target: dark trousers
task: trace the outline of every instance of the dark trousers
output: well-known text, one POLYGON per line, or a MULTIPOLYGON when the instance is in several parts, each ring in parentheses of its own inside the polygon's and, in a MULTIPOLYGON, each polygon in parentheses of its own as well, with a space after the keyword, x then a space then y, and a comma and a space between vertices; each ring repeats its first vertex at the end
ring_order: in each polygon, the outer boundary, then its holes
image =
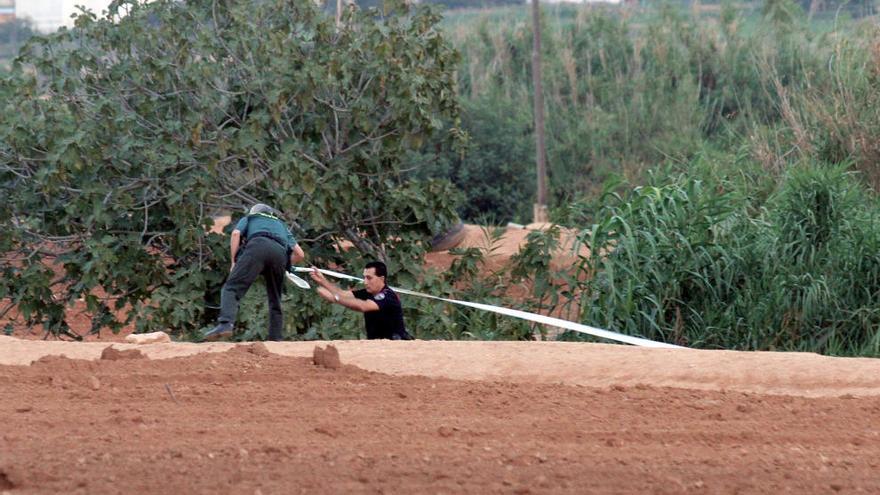
POLYGON ((249 240, 239 255, 238 259, 221 292, 221 308, 218 320, 221 323, 234 323, 238 312, 240 302, 258 276, 263 274, 267 293, 269 313, 269 340, 282 340, 282 332, 283 318, 280 301, 287 263, 287 256, 286 249, 278 243, 268 238, 262 237, 255 237, 249 240))

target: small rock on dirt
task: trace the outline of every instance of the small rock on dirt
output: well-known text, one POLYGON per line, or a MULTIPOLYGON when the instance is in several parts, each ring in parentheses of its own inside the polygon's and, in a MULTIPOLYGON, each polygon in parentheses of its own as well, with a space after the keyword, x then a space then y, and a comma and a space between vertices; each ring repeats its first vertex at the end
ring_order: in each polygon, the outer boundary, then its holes
POLYGON ((249 344, 240 346, 249 353, 253 354, 260 357, 267 357, 271 354, 265 344, 261 342, 257 342, 249 344))
POLYGON ((338 369, 342 366, 338 350, 332 345, 328 345, 324 351, 323 355, 324 367, 331 369, 338 369))
POLYGON ((0 489, 4 490, 3 494, 4 493, 9 493, 5 490, 10 490, 14 488, 19 485, 11 474, 7 473, 7 472, 4 468, 0 468, 0 489))
POLYGON ((139 334, 131 334, 125 337, 125 342, 140 345, 155 343, 167 343, 171 342, 171 338, 167 333, 160 331, 156 332, 139 334))
POLYGON ((100 360, 108 360, 137 359, 146 359, 146 357, 139 349, 119 350, 110 345, 103 350, 101 356, 100 360))
POLYGON ((314 428, 314 432, 321 434, 326 435, 332 438, 336 438, 338 435, 337 431, 331 427, 324 427, 323 426, 314 428))
POLYGON ((315 346, 313 353, 313 364, 317 366, 324 366, 324 349, 319 346, 315 346))
POLYGON ((64 354, 56 355, 49 355, 45 355, 36 360, 30 362, 31 366, 38 365, 50 365, 62 362, 66 363, 71 360, 64 354))

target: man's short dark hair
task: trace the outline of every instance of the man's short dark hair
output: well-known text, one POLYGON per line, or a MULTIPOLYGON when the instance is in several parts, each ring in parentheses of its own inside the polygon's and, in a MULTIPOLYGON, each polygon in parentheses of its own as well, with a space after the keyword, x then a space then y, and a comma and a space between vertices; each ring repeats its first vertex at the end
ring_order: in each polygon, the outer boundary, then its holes
POLYGON ((365 269, 373 268, 377 276, 383 277, 387 277, 387 267, 383 262, 379 261, 373 261, 365 264, 365 269))

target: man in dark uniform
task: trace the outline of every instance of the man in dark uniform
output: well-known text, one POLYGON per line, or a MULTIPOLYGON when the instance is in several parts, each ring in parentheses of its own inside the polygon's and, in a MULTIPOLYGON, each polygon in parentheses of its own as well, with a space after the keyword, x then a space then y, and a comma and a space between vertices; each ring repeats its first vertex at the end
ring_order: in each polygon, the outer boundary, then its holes
POLYGON ((386 284, 387 268, 383 262, 374 261, 366 264, 363 272, 365 288, 353 291, 343 290, 329 281, 316 268, 310 274, 312 279, 320 286, 317 290, 319 295, 326 300, 363 313, 367 338, 372 339, 410 340, 414 339, 405 328, 401 304, 397 294, 386 284))
POLYGON ((263 274, 267 292, 269 312, 269 340, 282 340, 283 317, 280 300, 286 272, 289 266, 303 260, 305 255, 302 249, 297 243, 289 229, 274 209, 264 204, 256 204, 250 210, 248 215, 239 221, 232 233, 230 244, 232 263, 229 276, 221 291, 221 308, 217 326, 203 335, 206 340, 215 340, 232 334, 240 302, 258 276, 263 274))

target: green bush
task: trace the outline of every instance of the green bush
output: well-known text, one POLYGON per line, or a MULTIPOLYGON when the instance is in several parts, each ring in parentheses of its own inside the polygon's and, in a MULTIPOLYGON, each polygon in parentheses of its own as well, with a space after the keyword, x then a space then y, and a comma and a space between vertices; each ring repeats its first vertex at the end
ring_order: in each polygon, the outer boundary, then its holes
MULTIPOLYGON (((825 68, 835 49, 828 35, 812 28, 797 5, 783 2, 767 6, 767 16, 738 11, 726 3, 717 21, 703 22, 681 9, 667 6, 636 11, 614 7, 606 8, 566 6, 545 7, 542 22, 548 165, 553 206, 564 207, 572 200, 599 192, 604 181, 616 173, 641 183, 641 174, 658 163, 672 159, 686 164, 708 144, 734 151, 744 142, 751 142, 758 153, 773 143, 761 142, 765 133, 781 134, 779 146, 812 137, 807 125, 797 123, 810 114, 797 103, 805 95, 826 91, 832 78, 825 68)), ((444 26, 463 55, 459 81, 467 122, 497 122, 498 109, 506 109, 508 118, 526 121, 532 105, 531 24, 525 7, 491 11, 478 15, 449 15, 444 26)), ((510 166, 509 153, 495 151, 492 144, 510 139, 510 129, 499 122, 495 133, 471 126, 473 154, 460 159, 459 173, 473 177, 510 166)), ((467 203, 476 206, 463 213, 469 218, 488 213, 503 221, 516 218, 508 205, 478 189, 466 189, 467 203)), ((499 197, 523 197, 533 192, 527 183, 503 182, 497 188, 506 192, 499 197)), ((433 175, 446 176, 448 164, 457 160, 451 151, 434 163, 433 175)), ((764 160, 778 168, 776 157, 787 154, 787 149, 776 149, 764 160)), ((848 67, 861 67, 859 57, 835 58, 848 67)), ((842 26, 834 36, 859 39, 842 26)), ((867 41, 859 44, 859 56, 866 54, 867 41)), ((848 144, 830 132, 832 143, 848 144)), ((844 107, 828 116, 840 117, 844 107)), ((874 104, 860 112, 873 112, 874 104)))
MULTIPOLYGON (((136 322, 138 330, 164 329, 187 334, 210 322, 210 312, 229 265, 227 239, 207 232, 214 214, 235 213, 259 199, 280 209, 306 247, 311 262, 360 265, 364 257, 385 259, 405 277, 413 277, 428 240, 456 220, 457 194, 446 180, 412 180, 403 161, 406 150, 438 135, 450 138, 457 134, 444 123, 456 121, 455 72, 458 57, 436 28, 439 17, 431 9, 419 8, 407 15, 378 19, 353 10, 340 28, 310 0, 273 0, 261 2, 158 1, 115 0, 107 18, 79 15, 74 29, 31 38, 9 76, 0 81, 0 177, 5 201, 0 210, 4 252, 0 293, 18 305, 27 324, 42 324, 55 333, 68 329, 63 310, 82 298, 97 327, 136 322), (336 247, 345 240, 357 248, 341 254, 336 247)), ((290 332, 306 334, 327 307, 314 311, 290 332)), ((293 305, 305 294, 290 294, 293 305)))
POLYGON ((418 167, 420 175, 426 177, 434 176, 447 178, 467 197, 459 209, 459 215, 472 221, 491 216, 500 221, 530 222, 534 197, 536 175, 534 165, 535 150, 532 135, 533 124, 530 111, 514 104, 512 100, 500 98, 492 101, 483 99, 463 103, 460 126, 468 135, 469 145, 465 153, 440 153, 440 159, 436 161, 436 155, 414 157, 410 160, 413 164, 422 162, 418 167))
POLYGON ((655 185, 636 188, 622 195, 607 194, 594 216, 594 225, 583 232, 583 239, 593 254, 580 268, 594 275, 580 286, 583 321, 647 338, 699 347, 758 350, 807 350, 837 354, 877 355, 879 319, 874 302, 880 291, 880 244, 880 207, 844 167, 804 164, 787 172, 779 188, 764 201, 742 194, 744 185, 728 178, 681 175, 658 178, 655 185))

